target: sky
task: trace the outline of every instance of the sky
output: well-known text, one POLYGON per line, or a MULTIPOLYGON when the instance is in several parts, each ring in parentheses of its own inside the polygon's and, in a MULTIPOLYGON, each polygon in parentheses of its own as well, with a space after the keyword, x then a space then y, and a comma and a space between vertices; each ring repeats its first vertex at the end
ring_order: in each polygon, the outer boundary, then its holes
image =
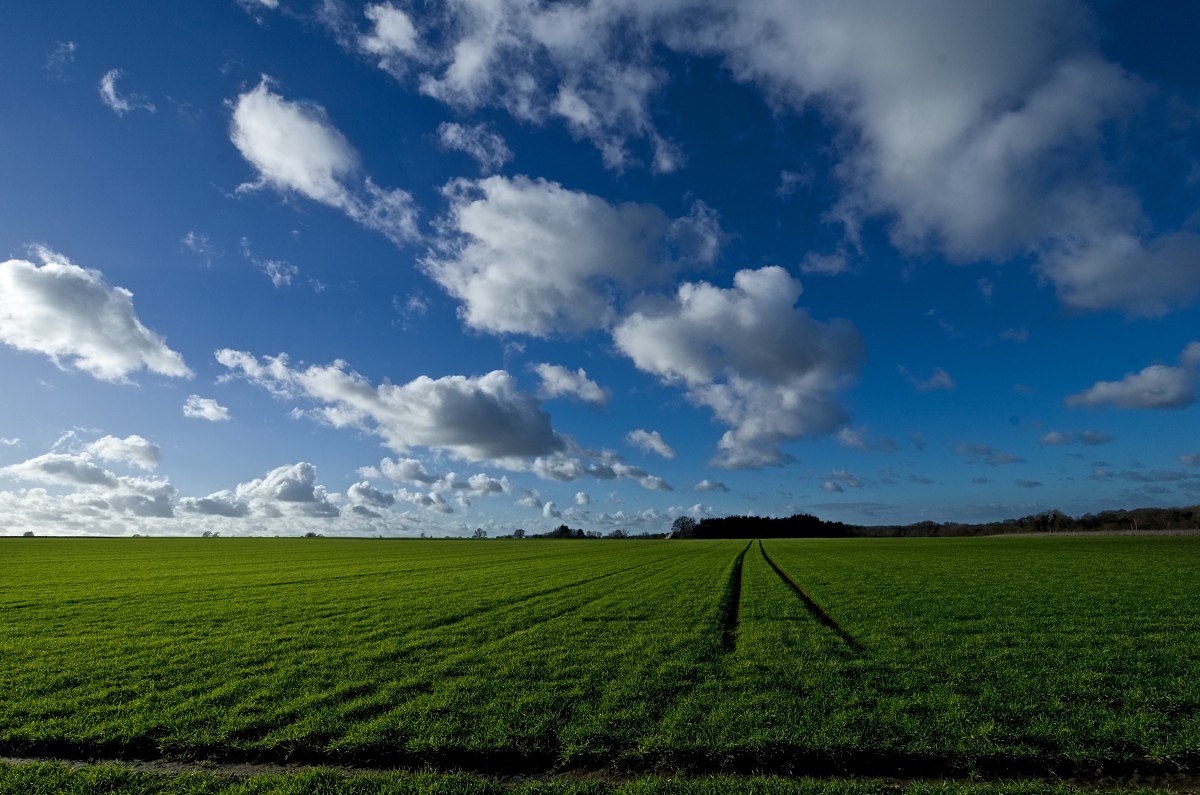
POLYGON ((0 13, 0 352, 0 534, 455 535, 547 532, 561 524, 596 532, 665 532, 676 517, 809 514, 862 524, 999 520, 1055 509, 1076 515, 1107 509, 1200 504, 1200 61, 1193 55, 1200 5, 1181 2, 753 0, 477 0, 122 2, 116 4, 18 0, 0 13))

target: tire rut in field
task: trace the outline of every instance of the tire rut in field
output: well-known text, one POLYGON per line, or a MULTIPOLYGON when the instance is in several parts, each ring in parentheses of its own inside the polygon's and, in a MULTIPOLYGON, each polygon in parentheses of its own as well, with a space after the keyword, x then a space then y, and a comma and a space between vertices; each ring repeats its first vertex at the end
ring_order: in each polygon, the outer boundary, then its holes
POLYGON ((820 623, 833 632, 850 648, 857 652, 865 652, 866 648, 848 632, 831 616, 785 572, 774 562, 766 552, 761 540, 758 540, 759 548, 765 561, 774 571, 788 588, 792 590, 801 601, 808 612, 820 623))
POLYGON ((721 627, 721 647, 726 652, 733 652, 736 648, 737 636, 740 613, 742 574, 744 559, 753 542, 749 542, 735 558, 723 601, 721 627))

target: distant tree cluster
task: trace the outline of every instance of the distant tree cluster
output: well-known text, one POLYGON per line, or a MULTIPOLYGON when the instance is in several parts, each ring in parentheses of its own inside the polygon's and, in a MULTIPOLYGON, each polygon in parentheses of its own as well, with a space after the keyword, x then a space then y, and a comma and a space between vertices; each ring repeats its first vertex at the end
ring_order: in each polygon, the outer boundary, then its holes
MULTIPOLYGON (((631 534, 627 530, 618 528, 604 534, 597 531, 585 531, 581 529, 571 527, 565 524, 561 524, 553 530, 543 533, 529 533, 523 528, 516 529, 511 534, 498 536, 498 538, 511 539, 551 539, 555 540, 566 539, 640 539, 663 538, 667 534, 661 533, 649 533, 631 534)), ((480 537, 477 530, 475 538, 480 537)))
POLYGON ((806 513, 783 518, 736 516, 703 519, 698 522, 688 517, 678 517, 672 526, 669 538, 837 538, 860 537, 946 537, 1061 532, 1126 532, 1200 529, 1200 506, 1173 508, 1146 508, 1106 511, 1074 518, 1060 511, 1052 510, 1015 519, 979 524, 924 522, 902 525, 855 525, 825 521, 806 513))

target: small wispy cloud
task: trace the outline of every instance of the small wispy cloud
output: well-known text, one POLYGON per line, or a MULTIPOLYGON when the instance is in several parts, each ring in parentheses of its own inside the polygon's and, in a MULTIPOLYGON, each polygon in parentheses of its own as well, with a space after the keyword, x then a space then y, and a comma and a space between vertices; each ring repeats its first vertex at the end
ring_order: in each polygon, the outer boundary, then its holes
POLYGON ((117 89, 116 82, 122 75, 121 69, 111 69, 102 76, 98 88, 102 101, 119 116, 135 110, 144 110, 151 113, 156 112, 156 107, 143 96, 138 94, 129 94, 122 96, 117 89))

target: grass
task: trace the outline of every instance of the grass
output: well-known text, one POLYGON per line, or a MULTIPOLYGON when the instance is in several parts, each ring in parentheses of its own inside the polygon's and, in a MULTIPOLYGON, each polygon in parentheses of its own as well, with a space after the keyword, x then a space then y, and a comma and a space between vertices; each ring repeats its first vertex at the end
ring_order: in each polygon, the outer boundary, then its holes
MULTIPOLYGON (((179 792, 284 792, 303 776, 332 776, 319 791, 708 792, 718 781, 746 792, 896 792, 886 776, 902 775, 906 792, 942 792, 920 776, 1009 778, 1112 771, 1200 769, 1200 538, 987 538, 665 542, 578 541, 396 542, 319 539, 11 539, 0 545, 0 751, 11 756, 239 760, 427 769, 391 779, 321 772, 238 779, 182 772, 150 783, 179 792), (619 780, 505 780, 553 770, 596 770, 619 780)), ((0 791, 65 790, 135 792, 156 774, 104 768, 0 765, 0 791), (115 785, 78 789, 88 777, 128 777, 115 785)), ((1002 792, 1001 784, 958 782, 948 792, 1002 792)))

